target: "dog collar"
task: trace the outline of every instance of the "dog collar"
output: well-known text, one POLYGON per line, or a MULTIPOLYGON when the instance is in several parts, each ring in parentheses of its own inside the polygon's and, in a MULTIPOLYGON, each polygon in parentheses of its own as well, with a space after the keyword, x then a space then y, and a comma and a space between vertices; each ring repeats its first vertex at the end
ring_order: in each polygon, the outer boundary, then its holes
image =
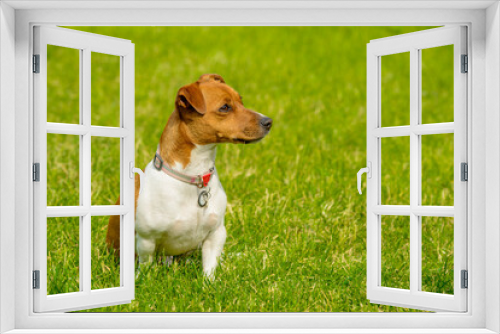
POLYGON ((168 175, 178 180, 191 184, 195 185, 199 188, 203 188, 207 186, 211 178, 215 171, 215 167, 210 168, 207 172, 194 176, 186 174, 181 173, 169 167, 162 159, 160 153, 160 145, 158 145, 153 162, 154 167, 159 171, 162 171, 168 175))

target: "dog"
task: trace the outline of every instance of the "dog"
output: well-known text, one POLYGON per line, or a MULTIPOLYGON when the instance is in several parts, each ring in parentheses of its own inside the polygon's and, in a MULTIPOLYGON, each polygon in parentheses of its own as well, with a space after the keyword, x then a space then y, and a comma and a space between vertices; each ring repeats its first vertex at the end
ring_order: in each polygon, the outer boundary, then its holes
MULTIPOLYGON (((135 209, 136 253, 140 264, 152 263, 157 253, 166 255, 170 263, 176 255, 187 254, 196 249, 202 249, 202 262, 204 275, 212 279, 226 240, 226 231, 224 220, 227 202, 227 198, 215 167, 216 149, 219 143, 249 144, 261 141, 269 132, 273 123, 272 119, 245 107, 241 96, 217 74, 204 74, 197 81, 179 89, 175 101, 175 108, 164 129, 154 159, 145 167, 145 181, 140 195, 140 178, 136 174, 135 181, 135 209)), ((119 216, 112 216, 109 221, 106 241, 109 247, 114 249, 119 256, 120 220, 119 216)))

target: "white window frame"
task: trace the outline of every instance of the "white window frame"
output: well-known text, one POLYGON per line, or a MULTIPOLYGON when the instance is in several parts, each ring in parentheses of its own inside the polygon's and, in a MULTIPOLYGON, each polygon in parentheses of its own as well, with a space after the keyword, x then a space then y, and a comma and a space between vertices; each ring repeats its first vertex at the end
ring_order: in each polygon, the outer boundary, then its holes
POLYGON ((34 290, 34 311, 39 312, 83 310, 101 305, 105 306, 129 303, 134 299, 135 287, 135 238, 134 234, 135 212, 134 199, 135 187, 133 170, 135 150, 134 44, 127 40, 56 27, 36 26, 34 30, 34 53, 39 56, 39 73, 33 74, 34 92, 34 162, 39 163, 39 181, 33 185, 34 199, 34 269, 39 271, 39 288, 34 290), (77 217, 79 221, 79 291, 75 292, 47 295, 47 217, 77 217), (71 48, 79 53, 79 110, 72 110, 80 115, 78 124, 71 124, 47 122, 47 45, 71 48), (47 156, 51 156, 47 146, 47 134, 58 134, 79 136, 79 169, 80 173, 79 206, 47 206, 47 156), (92 216, 111 216, 120 215, 120 286, 111 288, 92 290, 91 253, 91 224, 92 216), (97 126, 91 124, 91 57, 94 52, 116 56, 119 60, 120 105, 118 117, 119 127, 97 126), (119 193, 121 201, 120 205, 91 205, 91 139, 104 137, 119 138, 120 154, 119 158, 120 186, 119 193))
POLYGON ((406 307, 427 310, 455 311, 462 312, 466 310, 467 289, 461 288, 461 270, 467 270, 467 204, 467 182, 461 180, 460 169, 462 163, 467 163, 467 133, 466 128, 467 106, 467 89, 468 73, 462 73, 462 55, 467 55, 466 26, 456 25, 425 30, 371 41, 367 47, 367 160, 371 175, 367 180, 367 298, 373 303, 406 307), (454 294, 449 294, 426 292, 422 290, 422 220, 423 216, 438 217, 453 217, 453 280, 454 294), (453 106, 453 122, 422 124, 422 50, 451 44, 453 48, 452 64, 454 101, 453 106), (422 204, 422 135, 436 135, 439 134, 453 134, 454 206, 430 206, 422 204), (382 217, 392 216, 407 216, 409 220, 409 289, 394 288, 382 286, 382 217), (409 115, 409 125, 383 127, 383 117, 391 115, 383 112, 381 100, 384 90, 381 79, 384 63, 384 56, 398 54, 404 52, 409 52, 410 91, 408 111, 409 115), (382 198, 382 160, 382 138, 396 138, 402 136, 409 141, 409 159, 410 165, 409 196, 407 205, 384 205, 382 198))
POLYGON ((277 1, 265 2, 255 1, 184 3, 173 1, 157 2, 141 1, 80 1, 76 2, 26 1, 5 1, 0 4, 0 153, 0 324, 0 332, 16 329, 15 333, 34 332, 38 329, 64 329, 65 334, 77 328, 99 333, 109 329, 127 329, 132 334, 131 328, 169 328, 172 333, 177 328, 224 329, 228 332, 236 332, 235 328, 254 328, 256 332, 280 332, 284 329, 301 328, 300 332, 340 332, 348 327, 350 333, 370 333, 383 332, 414 333, 410 328, 419 328, 422 333, 448 333, 452 332, 483 333, 500 332, 500 210, 497 205, 500 201, 500 96, 500 13, 497 1, 369 1, 293 2, 277 1), (33 220, 31 170, 32 144, 31 63, 32 27, 36 24, 78 25, 312 25, 388 25, 429 26, 463 24, 469 27, 470 54, 468 135, 469 168, 468 213, 470 242, 468 246, 469 262, 468 313, 401 314, 390 313, 258 314, 34 314, 31 284, 32 224, 33 220))

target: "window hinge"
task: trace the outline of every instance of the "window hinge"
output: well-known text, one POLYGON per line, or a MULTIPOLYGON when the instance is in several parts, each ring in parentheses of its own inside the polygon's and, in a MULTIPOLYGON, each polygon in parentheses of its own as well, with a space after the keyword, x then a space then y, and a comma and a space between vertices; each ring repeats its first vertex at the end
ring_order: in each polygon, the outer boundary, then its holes
POLYGON ((40 271, 38 270, 34 270, 33 273, 33 286, 32 284, 33 289, 40 289, 40 271))
POLYGON ((38 54, 34 54, 33 57, 33 73, 40 73, 40 55, 38 54))
POLYGON ((466 270, 461 270, 461 288, 463 289, 467 289, 468 287, 468 271, 466 270))
POLYGON ((461 73, 468 73, 468 55, 462 54, 461 57, 461 73))
POLYGON ((40 164, 38 163, 34 163, 33 166, 33 181, 38 182, 40 181, 40 164))
POLYGON ((461 163, 461 181, 468 181, 468 164, 466 163, 461 163))

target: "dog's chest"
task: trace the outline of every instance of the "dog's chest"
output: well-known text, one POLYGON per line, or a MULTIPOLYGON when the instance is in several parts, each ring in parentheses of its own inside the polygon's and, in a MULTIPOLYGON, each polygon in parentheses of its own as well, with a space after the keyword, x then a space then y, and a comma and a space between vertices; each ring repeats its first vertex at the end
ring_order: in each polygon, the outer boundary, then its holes
POLYGON ((199 190, 196 186, 178 181, 162 172, 158 172, 150 163, 146 169, 146 183, 140 196, 138 202, 136 221, 136 230, 139 236, 156 239, 157 250, 165 251, 169 255, 178 255, 197 248, 213 230, 222 224, 226 206, 226 196, 215 173, 209 183, 210 191, 210 197, 205 207, 199 207, 198 202, 199 190))

